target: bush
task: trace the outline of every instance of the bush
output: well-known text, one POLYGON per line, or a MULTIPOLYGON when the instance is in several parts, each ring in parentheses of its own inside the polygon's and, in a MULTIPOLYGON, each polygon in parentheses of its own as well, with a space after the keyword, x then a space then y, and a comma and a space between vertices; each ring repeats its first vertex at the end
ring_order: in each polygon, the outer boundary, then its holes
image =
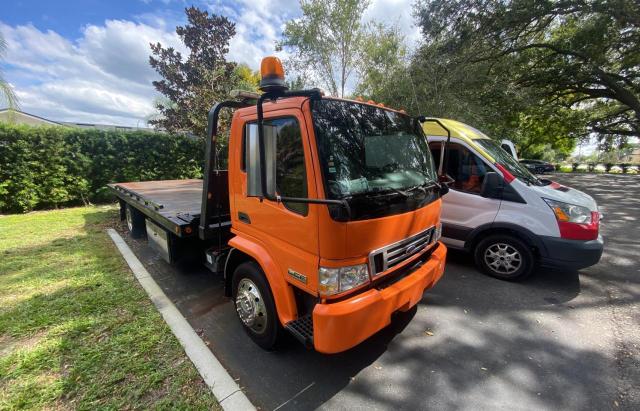
POLYGON ((202 176, 204 145, 202 141, 183 136, 139 131, 130 132, 90 130, 67 127, 34 127, 0 123, 0 212, 24 212, 32 210, 85 203, 92 201, 100 202, 111 198, 104 186, 108 183, 121 181, 140 181, 158 179, 198 178, 202 176))

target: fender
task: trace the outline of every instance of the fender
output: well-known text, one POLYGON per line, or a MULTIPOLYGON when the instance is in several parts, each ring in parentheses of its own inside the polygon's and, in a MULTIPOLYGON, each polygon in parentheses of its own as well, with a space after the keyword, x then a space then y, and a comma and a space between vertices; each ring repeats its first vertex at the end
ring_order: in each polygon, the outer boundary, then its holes
POLYGON ((478 236, 484 232, 496 230, 508 230, 516 233, 538 249, 542 257, 546 257, 548 253, 544 244, 538 236, 529 230, 521 226, 512 223, 496 222, 492 222, 481 225, 472 230, 469 234, 465 242, 465 249, 470 250, 472 245, 478 240, 478 236))
POLYGON ((260 266, 267 278, 274 300, 279 319, 283 325, 297 318, 297 310, 293 291, 285 279, 280 268, 263 245, 255 239, 237 235, 227 242, 232 247, 237 249, 252 257, 260 266))

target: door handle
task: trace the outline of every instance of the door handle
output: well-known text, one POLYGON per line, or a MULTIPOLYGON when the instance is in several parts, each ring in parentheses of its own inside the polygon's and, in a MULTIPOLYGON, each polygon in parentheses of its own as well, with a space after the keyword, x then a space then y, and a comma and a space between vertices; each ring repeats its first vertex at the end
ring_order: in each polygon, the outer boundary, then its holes
POLYGON ((249 215, 243 212, 238 212, 238 217, 240 221, 245 223, 247 224, 251 224, 251 221, 249 215))

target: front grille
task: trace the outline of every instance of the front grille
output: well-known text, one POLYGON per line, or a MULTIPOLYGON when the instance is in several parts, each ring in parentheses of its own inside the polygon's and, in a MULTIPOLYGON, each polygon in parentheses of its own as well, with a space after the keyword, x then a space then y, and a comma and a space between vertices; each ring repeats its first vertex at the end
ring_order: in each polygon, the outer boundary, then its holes
POLYGON ((435 228, 431 227, 423 231, 400 241, 373 251, 369 254, 369 266, 372 277, 376 277, 390 270, 399 265, 408 259, 429 247, 437 240, 434 235, 435 228))

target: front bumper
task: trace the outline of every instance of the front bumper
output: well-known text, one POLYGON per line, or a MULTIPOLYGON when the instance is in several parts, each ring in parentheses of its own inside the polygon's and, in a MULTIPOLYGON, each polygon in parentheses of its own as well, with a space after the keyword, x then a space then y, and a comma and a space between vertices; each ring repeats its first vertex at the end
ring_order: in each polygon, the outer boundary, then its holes
POLYGON ((564 239, 556 237, 541 236, 540 238, 546 250, 546 255, 541 257, 541 265, 550 267, 576 270, 594 265, 599 262, 603 252, 604 243, 601 235, 595 240, 584 241, 564 239))
POLYGON ((313 325, 314 349, 323 353, 336 353, 344 351, 355 346, 386 326, 390 323, 392 314, 397 311, 406 311, 417 304, 421 299, 425 289, 431 288, 441 277, 444 271, 447 249, 440 241, 429 257, 420 265, 402 279, 387 286, 374 284, 373 288, 339 302, 316 305, 313 311, 313 325))

